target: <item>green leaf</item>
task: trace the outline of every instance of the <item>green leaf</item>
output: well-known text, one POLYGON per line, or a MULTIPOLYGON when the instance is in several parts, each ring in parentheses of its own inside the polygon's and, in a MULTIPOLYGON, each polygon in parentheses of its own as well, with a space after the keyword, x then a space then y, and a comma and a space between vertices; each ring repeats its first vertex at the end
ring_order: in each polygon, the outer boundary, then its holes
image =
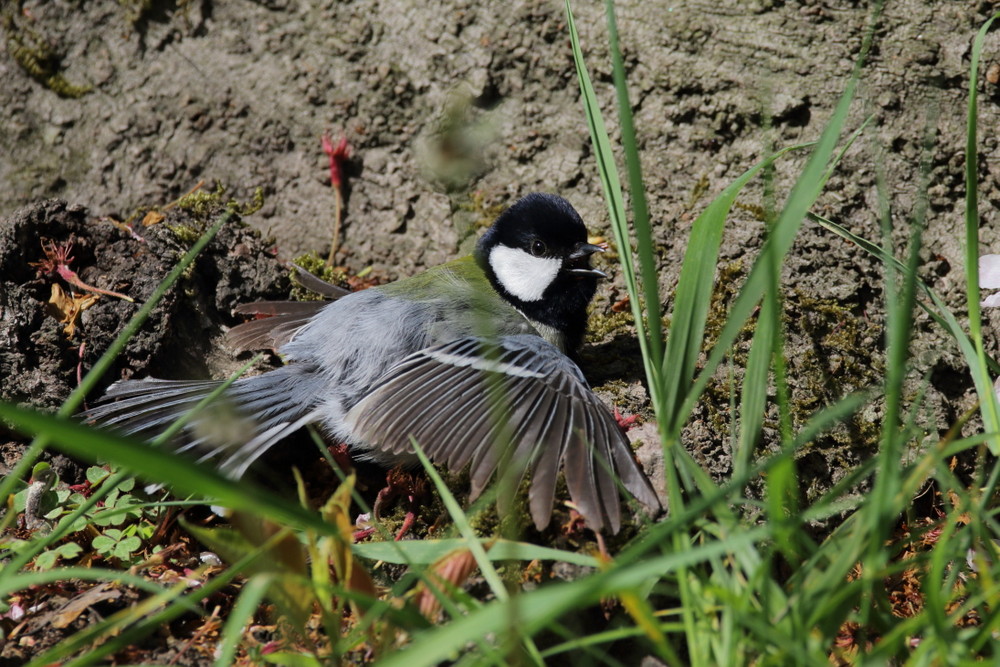
POLYGON ((56 562, 58 561, 59 555, 55 551, 47 550, 39 555, 35 560, 35 567, 41 570, 48 570, 55 566, 56 562))
POLYGON ((141 547, 142 543, 140 538, 136 536, 132 536, 125 539, 120 542, 118 545, 126 549, 128 553, 131 553, 138 550, 141 547))
POLYGON ((110 552, 114 547, 116 543, 115 540, 104 535, 100 535, 92 539, 91 546, 101 554, 110 552))
POLYGON ((15 513, 22 513, 25 509, 27 493, 28 489, 26 488, 14 494, 14 509, 13 507, 15 513))
POLYGON ((117 485, 115 488, 121 492, 129 492, 133 490, 135 486, 135 477, 131 477, 126 479, 117 485))
POLYGON ((92 486, 97 486, 102 481, 112 474, 103 467, 97 466, 90 466, 86 472, 86 477, 92 486))
POLYGON ((75 542, 68 542, 61 545, 55 550, 61 558, 70 559, 77 557, 83 552, 83 548, 75 542))
POLYGON ((130 537, 119 542, 114 548, 113 553, 115 557, 121 560, 127 560, 131 554, 141 547, 141 541, 136 537, 130 537))

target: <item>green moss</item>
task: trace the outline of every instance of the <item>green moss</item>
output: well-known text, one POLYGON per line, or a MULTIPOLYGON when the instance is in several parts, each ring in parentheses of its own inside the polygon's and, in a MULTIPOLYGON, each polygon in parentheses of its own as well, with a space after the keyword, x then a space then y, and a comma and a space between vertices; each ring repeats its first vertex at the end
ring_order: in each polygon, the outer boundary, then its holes
POLYGON ((634 330, 634 321, 630 309, 621 312, 599 313, 592 310, 589 316, 586 343, 598 343, 607 340, 617 334, 630 332, 634 330))
POLYGON ((211 192, 199 189, 182 197, 175 202, 176 207, 187 212, 200 220, 207 222, 223 210, 232 211, 243 217, 247 217, 260 210, 264 203, 263 191, 261 187, 256 188, 250 201, 242 202, 232 199, 222 202, 227 189, 222 185, 217 183, 215 191, 211 192))
MULTIPOLYGON (((217 183, 215 191, 210 192, 199 189, 185 195, 171 205, 188 214, 190 219, 180 224, 166 224, 167 228, 180 240, 187 245, 193 244, 223 211, 231 211, 242 217, 250 216, 263 206, 264 200, 262 187, 256 188, 250 202, 240 202, 234 199, 224 200, 226 188, 217 183)), ((134 213, 130 220, 136 218, 134 213)))
MULTIPOLYGON (((881 384, 884 378, 884 358, 877 352, 882 333, 879 326, 856 313, 856 305, 844 304, 837 300, 816 298, 799 290, 783 296, 783 325, 788 341, 795 345, 795 352, 786 357, 786 374, 789 379, 791 417, 795 428, 800 427, 819 410, 848 394, 881 384)), ((744 326, 729 353, 732 366, 724 365, 707 386, 700 404, 705 410, 701 417, 722 438, 733 426, 732 401, 738 401, 756 319, 751 318, 744 326)), ((837 455, 828 450, 841 447, 856 451, 869 451, 877 448, 882 426, 856 415, 824 433, 816 442, 802 449, 804 453, 812 447, 824 448, 827 458, 837 455)), ((706 325, 704 351, 708 352, 715 344, 726 322, 729 304, 742 287, 743 270, 740 261, 721 266, 706 325)), ((776 406, 771 401, 764 424, 766 430, 778 429, 776 406)))
POLYGON ((92 90, 92 86, 71 84, 62 74, 62 59, 39 33, 18 23, 15 18, 20 7, 21 2, 12 2, 7 5, 0 18, 6 39, 7 50, 26 73, 41 84, 61 97, 75 99, 81 97, 92 90))
MULTIPOLYGON (((704 331, 702 349, 706 352, 710 351, 715 345, 728 320, 728 314, 729 306, 738 294, 744 281, 744 265, 742 260, 738 259, 722 265, 718 268, 714 291, 712 295, 704 331)), ((740 341, 745 342, 749 340, 756 326, 756 322, 752 317, 744 325, 737 340, 735 347, 740 348, 740 341)), ((737 351, 734 360, 745 365, 746 350, 737 351)))
POLYGON ((143 20, 143 19, 153 7, 153 0, 118 0, 119 5, 125 9, 126 13, 126 18, 133 26, 143 20))
POLYGON ((688 210, 693 209, 699 200, 708 192, 710 184, 709 178, 707 174, 703 174, 696 183, 693 188, 686 207, 688 210))
MULTIPOLYGON (((786 326, 798 330, 812 345, 790 361, 789 368, 798 380, 792 398, 792 417, 798 423, 802 423, 823 406, 832 404, 847 394, 882 384, 885 374, 884 358, 876 352, 882 333, 880 326, 864 317, 859 317, 852 309, 836 300, 815 298, 798 291, 788 298, 785 311, 786 326)), ((859 415, 854 417, 839 428, 829 433, 837 444, 863 449, 876 448, 881 431, 880 425, 864 422, 859 415)))
POLYGON ((487 197, 480 191, 473 191, 468 195, 468 199, 458 204, 459 209, 472 214, 473 228, 488 228, 504 210, 505 206, 500 204, 492 205, 487 204, 487 197))
POLYGON ((167 228, 185 245, 192 245, 199 239, 203 232, 190 225, 178 224, 180 225, 169 225, 168 223, 167 228))
MULTIPOLYGON (((153 0, 118 0, 118 4, 125 10, 125 16, 130 25, 134 27, 147 20, 156 4, 153 0)), ((188 18, 193 0, 176 0, 175 5, 176 9, 186 20, 188 18)))
POLYGON ((738 201, 734 203, 734 207, 749 213, 759 222, 766 222, 768 218, 766 209, 762 206, 755 204, 750 204, 738 201))

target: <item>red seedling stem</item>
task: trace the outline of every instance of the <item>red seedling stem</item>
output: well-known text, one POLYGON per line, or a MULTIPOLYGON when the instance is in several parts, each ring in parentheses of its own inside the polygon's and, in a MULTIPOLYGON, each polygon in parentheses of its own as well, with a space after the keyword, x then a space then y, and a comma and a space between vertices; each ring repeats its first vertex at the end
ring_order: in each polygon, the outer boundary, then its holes
POLYGON ((43 240, 42 247, 45 257, 38 262, 30 263, 38 268, 39 275, 49 275, 56 274, 66 282, 83 290, 118 298, 131 302, 135 302, 131 297, 117 292, 106 290, 86 284, 68 265, 74 260, 70 253, 74 244, 72 239, 60 244, 50 241, 47 246, 43 240))
POLYGON ((325 133, 322 137, 322 148, 329 158, 329 167, 331 186, 334 191, 335 203, 333 228, 331 246, 327 261, 327 266, 332 266, 335 254, 339 247, 339 241, 342 217, 343 203, 343 166, 350 156, 350 146, 343 134, 335 146, 329 133, 325 133))

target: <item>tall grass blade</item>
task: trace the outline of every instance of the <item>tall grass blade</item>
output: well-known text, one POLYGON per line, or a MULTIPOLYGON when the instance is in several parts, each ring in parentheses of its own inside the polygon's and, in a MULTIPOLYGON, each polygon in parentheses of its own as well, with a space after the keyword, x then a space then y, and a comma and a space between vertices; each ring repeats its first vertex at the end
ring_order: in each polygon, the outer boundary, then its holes
MULTIPOLYGON (((881 3, 877 3, 873 12, 873 17, 851 76, 832 115, 790 194, 758 259, 753 266, 741 291, 730 310, 726 323, 700 374, 692 385, 685 384, 681 393, 684 397, 682 407, 674 413, 680 416, 689 414, 745 323, 757 306, 768 285, 767 265, 763 258, 772 257, 780 263, 788 252, 808 211, 824 187, 829 173, 828 167, 852 103, 862 67, 869 52, 875 25, 881 12, 881 3)), ((674 423, 673 430, 678 433, 681 425, 674 423)), ((668 345, 668 363, 670 358, 668 345)))
MULTIPOLYGON (((967 277, 966 292, 970 334, 976 353, 974 360, 970 360, 970 368, 980 400, 981 413, 986 430, 993 433, 1000 432, 1000 406, 994 393, 982 336, 978 262, 979 257, 978 168, 977 125, 978 114, 977 107, 979 67, 985 37, 993 22, 1000 16, 998 11, 981 28, 974 41, 971 56, 967 116, 965 171, 966 195, 965 204, 966 258, 966 273, 967 277)), ((1000 456, 1000 437, 987 442, 993 456, 1000 456)))
POLYGON ((61 450, 84 460, 93 461, 104 459, 128 469, 147 480, 165 484, 181 494, 189 494, 208 499, 213 503, 263 516, 276 522, 300 528, 311 529, 323 535, 337 535, 336 527, 323 521, 319 516, 280 496, 225 477, 211 468, 159 449, 149 447, 142 441, 91 428, 70 420, 0 402, 0 416, 22 432, 45 437, 61 450))
POLYGON ((629 192, 633 213, 633 225, 642 281, 650 359, 653 367, 662 367, 663 347, 662 319, 656 258, 654 254, 654 244, 631 105, 623 59, 619 43, 617 25, 613 0, 605 0, 605 11, 608 28, 608 43, 612 61, 614 86, 616 91, 618 115, 621 133, 621 138, 629 184, 629 192))
MULTIPOLYGON (((566 0, 565 6, 574 60, 599 173, 604 191, 613 233, 620 257, 620 268, 630 299, 630 303, 654 410, 659 403, 660 382, 659 378, 660 368, 654 360, 653 345, 642 307, 643 299, 638 284, 632 253, 631 236, 625 213, 624 199, 610 141, 584 59, 575 22, 569 0, 566 0)), ((654 281, 651 286, 655 290, 658 283, 654 281)))

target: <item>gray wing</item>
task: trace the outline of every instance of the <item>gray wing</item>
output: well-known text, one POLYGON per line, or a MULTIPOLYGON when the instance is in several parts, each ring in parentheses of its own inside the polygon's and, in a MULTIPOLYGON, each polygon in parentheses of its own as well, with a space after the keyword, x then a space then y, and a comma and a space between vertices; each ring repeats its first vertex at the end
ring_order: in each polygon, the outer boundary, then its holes
POLYGON ((575 363, 538 336, 505 336, 494 342, 478 338, 465 338, 419 351, 393 367, 346 417, 347 424, 361 440, 384 453, 401 454, 412 451, 410 436, 422 446, 430 459, 457 472, 469 464, 473 498, 479 495, 498 468, 516 484, 529 469, 533 473, 528 502, 535 525, 541 530, 549 524, 559 468, 563 469, 571 499, 595 530, 619 531, 621 519, 617 480, 642 503, 658 509, 658 500, 646 476, 633 458, 631 447, 606 406, 591 391, 575 363))
MULTIPOLYGON (((282 367, 257 376, 241 378, 231 385, 218 400, 192 419, 183 433, 166 445, 174 451, 194 456, 199 461, 214 459, 222 472, 235 478, 241 477, 257 458, 282 439, 308 423, 319 421, 322 412, 313 407, 310 368, 302 363, 282 367)), ((79 415, 83 420, 113 428, 122 433, 151 439, 165 430, 176 420, 191 410, 221 385, 219 381, 176 381, 151 379, 119 381, 110 387, 99 403, 79 415)))
POLYGON ((226 335, 226 343, 238 351, 254 350, 267 348, 278 349, 293 338, 297 332, 331 301, 351 293, 350 290, 325 282, 296 265, 292 265, 297 271, 296 280, 304 287, 326 298, 322 301, 263 301, 236 306, 235 313, 258 316, 258 318, 233 327, 226 335))

